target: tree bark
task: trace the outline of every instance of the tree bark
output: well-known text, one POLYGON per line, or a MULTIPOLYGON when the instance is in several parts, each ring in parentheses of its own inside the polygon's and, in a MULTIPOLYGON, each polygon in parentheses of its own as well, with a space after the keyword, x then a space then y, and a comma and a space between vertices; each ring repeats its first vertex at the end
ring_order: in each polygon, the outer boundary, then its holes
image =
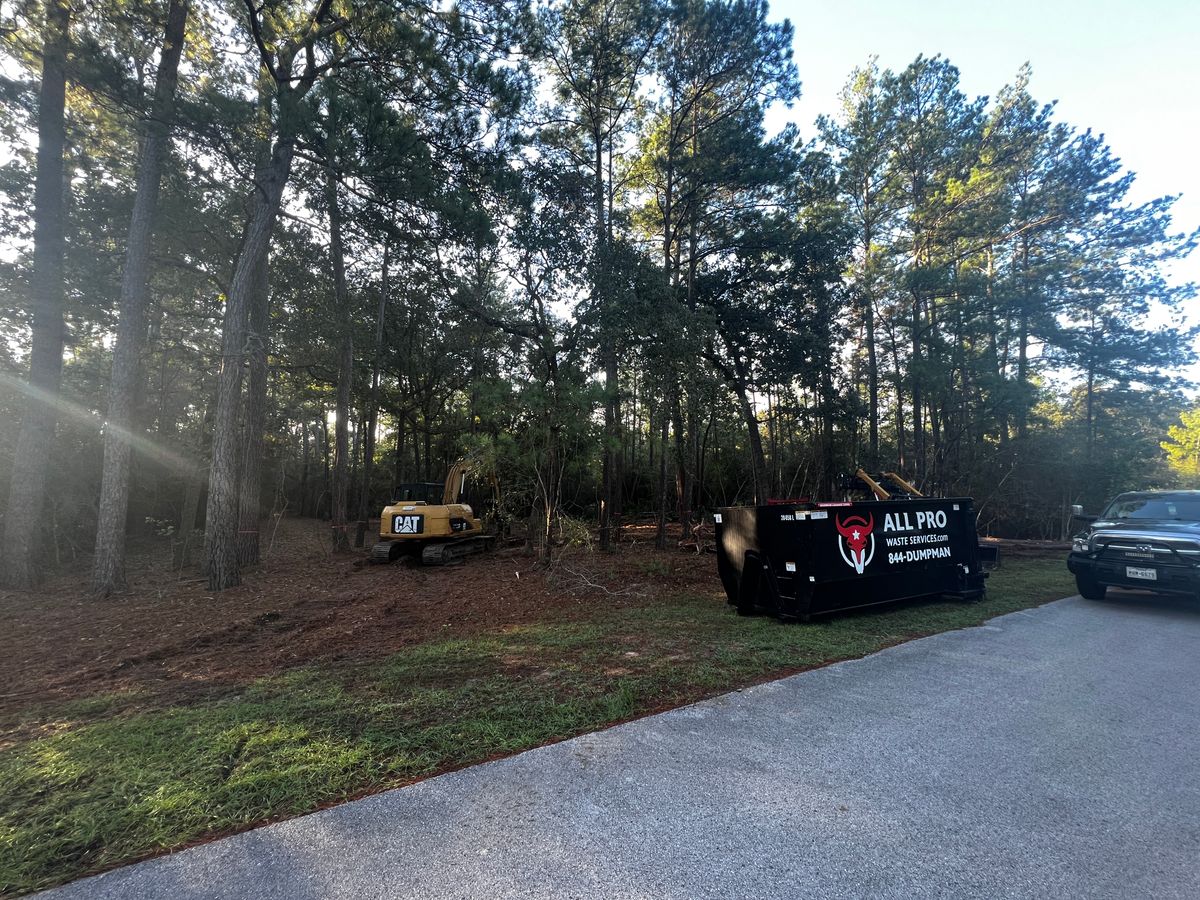
POLYGON ((667 536, 666 532, 668 504, 667 490, 668 452, 670 414, 668 405, 665 401, 661 406, 660 439, 657 480, 657 487, 658 509, 656 539, 656 549, 663 550, 667 549, 667 536))
POLYGON ((926 468, 922 380, 921 367, 921 335, 922 321, 920 313, 921 307, 919 299, 914 295, 912 302, 911 315, 911 345, 912 353, 910 363, 910 389, 912 400, 913 448, 916 478, 919 485, 924 478, 926 468))
MULTIPOLYGON (((238 422, 241 403, 241 387, 248 309, 253 291, 258 267, 266 255, 285 186, 290 175, 297 135, 286 120, 273 144, 270 161, 257 173, 243 245, 236 264, 227 299, 223 325, 222 358, 218 376, 217 406, 214 424, 213 447, 207 506, 206 553, 209 590, 220 590, 240 584, 240 570, 237 559, 239 448, 238 422)), ((281 109, 281 117, 289 114, 281 109)))
MULTIPOLYGON (((248 361, 248 382, 245 393, 242 425, 238 507, 237 552, 239 566, 254 565, 260 561, 261 479, 269 372, 268 366, 269 298, 269 244, 254 272, 247 313, 248 323, 245 349, 248 361)), ((268 80, 260 77, 258 98, 259 116, 265 132, 269 131, 269 114, 271 103, 268 80)), ((263 139, 260 146, 259 167, 269 163, 271 148, 269 140, 263 139)))
POLYGON ((880 400, 878 359, 875 334, 874 300, 872 294, 868 293, 864 303, 865 340, 867 352, 868 374, 869 432, 868 443, 868 467, 873 471, 879 467, 879 435, 880 427, 879 404, 880 400))
POLYGON ((378 393, 381 371, 385 318, 389 292, 390 241, 385 240, 379 303, 377 313, 375 336, 375 351, 372 366, 367 409, 364 419, 365 424, 363 470, 360 493, 358 500, 358 526, 354 546, 360 548, 364 546, 369 515, 374 463, 376 433, 378 418, 378 393))
MULTIPOLYGON (((259 41, 261 71, 275 81, 276 101, 275 136, 266 166, 258 166, 242 248, 230 283, 224 318, 208 501, 208 526, 206 530, 206 556, 209 590, 221 590, 241 583, 237 556, 239 455, 238 426, 248 309, 253 293, 257 270, 266 257, 285 186, 290 176, 299 131, 308 114, 303 101, 323 71, 315 62, 312 47, 319 34, 336 34, 347 20, 328 24, 325 28, 312 28, 330 15, 328 0, 318 0, 306 31, 295 41, 285 41, 280 53, 267 50, 267 42, 259 41), (298 58, 305 61, 298 76, 292 68, 298 58)), ((273 45, 272 19, 259 20, 262 9, 251 4, 247 8, 252 28, 267 32, 273 45)))
POLYGON ((133 403, 138 390, 142 344, 145 332, 150 249, 160 189, 162 163, 167 151, 189 0, 170 0, 151 113, 145 127, 139 163, 134 205, 129 229, 119 308, 119 321, 115 345, 108 410, 104 430, 104 458, 91 588, 95 595, 102 598, 125 588, 125 546, 130 474, 133 403))
POLYGON ((174 571, 179 572, 192 561, 194 535, 201 491, 203 484, 205 467, 203 460, 198 458, 193 467, 189 472, 187 478, 177 540, 173 557, 174 571))
POLYGON ((682 411, 678 389, 672 395, 672 416, 677 474, 677 497, 678 515, 682 536, 689 533, 691 525, 691 508, 690 504, 692 489, 688 462, 682 411))
POLYGON ((613 514, 616 503, 616 458, 618 439, 619 401, 618 366, 616 339, 617 330, 614 326, 615 312, 612 308, 612 291, 607 279, 608 251, 603 156, 603 140, 598 122, 594 126, 592 136, 594 157, 593 200, 594 204, 595 232, 593 275, 593 289, 601 319, 601 353, 605 376, 604 441, 602 456, 602 477, 599 519, 599 545, 601 550, 609 550, 612 544, 613 514))
POLYGON ((754 504, 759 505, 765 504, 768 490, 765 457, 758 422, 745 385, 738 383, 737 392, 740 408, 748 433, 752 474, 754 485, 754 504))
POLYGON ((269 299, 269 258, 264 255, 255 274, 249 313, 249 325, 246 344, 249 361, 249 373, 243 420, 242 451, 239 493, 237 550, 239 565, 254 565, 260 561, 261 481, 269 370, 268 365, 269 299))
POLYGON ((618 364, 615 348, 610 342, 603 352, 605 375, 604 447, 602 461, 602 492, 600 516, 600 549, 611 550, 614 534, 614 515, 618 506, 619 408, 618 364))
POLYGON ((395 459, 393 475, 394 488, 405 481, 406 462, 405 431, 405 418, 399 414, 396 418, 395 459))
POLYGON ((1029 239, 1027 233, 1021 238, 1022 245, 1021 254, 1022 276, 1021 304, 1018 316, 1018 368, 1017 372, 1018 404, 1016 419, 1017 436, 1023 439, 1028 436, 1029 395, 1029 359, 1028 354, 1029 336, 1029 314, 1032 300, 1031 295, 1029 269, 1029 239))
POLYGON ((308 422, 301 419, 301 472, 298 487, 299 498, 298 505, 298 511, 301 518, 306 517, 308 512, 310 451, 309 446, 309 431, 308 422))
POLYGON ((13 462, 4 533, 0 578, 7 587, 30 589, 41 581, 40 551, 45 485, 54 442, 65 335, 64 312, 64 260, 65 246, 64 179, 66 59, 71 9, 67 0, 51 0, 47 3, 41 88, 39 93, 37 171, 34 190, 34 242, 31 284, 32 337, 26 406, 13 462))
POLYGON ((327 511, 322 515, 321 504, 331 496, 331 480, 330 476, 331 462, 331 457, 328 427, 328 410, 322 405, 320 412, 321 417, 318 434, 320 438, 323 467, 323 477, 320 494, 318 496, 315 515, 319 518, 331 518, 331 512, 327 511))
POLYGON ((332 491, 332 541, 335 550, 348 550, 350 546, 348 531, 349 459, 349 433, 348 426, 351 385, 353 374, 353 352, 349 295, 346 280, 341 212, 338 204, 337 177, 331 160, 326 173, 326 194, 330 227, 330 253, 334 277, 335 301, 338 312, 339 329, 338 376, 335 404, 335 451, 332 491))

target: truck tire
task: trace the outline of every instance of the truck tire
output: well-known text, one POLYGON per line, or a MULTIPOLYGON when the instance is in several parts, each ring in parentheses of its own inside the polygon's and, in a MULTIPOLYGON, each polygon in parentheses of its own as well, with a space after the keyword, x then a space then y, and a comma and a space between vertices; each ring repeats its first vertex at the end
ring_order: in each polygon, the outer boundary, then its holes
POLYGON ((1084 599, 1099 601, 1105 599, 1107 587, 1098 583, 1092 579, 1082 575, 1077 574, 1076 578, 1077 590, 1084 599))

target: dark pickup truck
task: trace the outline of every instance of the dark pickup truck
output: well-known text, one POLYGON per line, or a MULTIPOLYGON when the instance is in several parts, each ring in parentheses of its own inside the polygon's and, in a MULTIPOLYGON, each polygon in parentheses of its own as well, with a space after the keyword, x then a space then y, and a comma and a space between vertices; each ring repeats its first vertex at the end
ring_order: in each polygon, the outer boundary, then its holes
POLYGON ((1075 576, 1079 592, 1084 598, 1096 600, 1104 599, 1108 586, 1200 598, 1200 491, 1142 491, 1121 494, 1082 532, 1073 538, 1067 567, 1075 576))

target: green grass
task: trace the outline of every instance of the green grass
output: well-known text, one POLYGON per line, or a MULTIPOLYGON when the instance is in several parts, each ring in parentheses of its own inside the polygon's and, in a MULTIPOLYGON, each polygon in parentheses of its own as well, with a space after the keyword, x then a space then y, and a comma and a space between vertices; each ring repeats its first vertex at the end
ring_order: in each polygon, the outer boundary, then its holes
POLYGON ((714 596, 668 597, 632 611, 598 608, 589 621, 546 622, 479 636, 420 645, 393 656, 356 665, 311 666, 253 682, 236 693, 175 706, 147 706, 120 695, 94 697, 59 705, 7 712, 21 738, 0 754, 0 893, 20 893, 49 886, 199 839, 491 757, 510 753, 779 674, 863 654, 912 637, 960 628, 1074 592, 1060 560, 1013 561, 993 575, 987 600, 976 604, 936 603, 845 616, 809 625, 781 625, 771 619, 741 619, 714 596))

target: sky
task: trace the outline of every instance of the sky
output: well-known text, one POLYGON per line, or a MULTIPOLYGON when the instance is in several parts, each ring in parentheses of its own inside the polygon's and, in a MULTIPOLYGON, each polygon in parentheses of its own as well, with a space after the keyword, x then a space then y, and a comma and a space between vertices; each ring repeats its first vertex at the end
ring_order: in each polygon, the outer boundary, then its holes
MULTIPOLYGON (((794 56, 803 84, 803 97, 790 111, 778 110, 771 116, 797 122, 805 138, 816 136, 812 124, 818 115, 837 113, 840 93, 852 69, 876 55, 882 68, 902 69, 919 54, 945 56, 960 69, 962 90, 969 96, 995 95, 1026 61, 1032 65, 1031 93, 1041 104, 1057 100, 1055 120, 1102 133, 1124 165, 1138 175, 1130 198, 1137 203, 1167 194, 1182 194, 1173 213, 1176 230, 1191 231, 1200 227, 1200 0, 1123 0, 1007 0, 1003 3, 935 0, 842 0, 835 2, 772 0, 771 19, 789 18, 795 30, 794 56)), ((1200 281, 1199 251, 1170 272, 1174 281, 1200 281)))

